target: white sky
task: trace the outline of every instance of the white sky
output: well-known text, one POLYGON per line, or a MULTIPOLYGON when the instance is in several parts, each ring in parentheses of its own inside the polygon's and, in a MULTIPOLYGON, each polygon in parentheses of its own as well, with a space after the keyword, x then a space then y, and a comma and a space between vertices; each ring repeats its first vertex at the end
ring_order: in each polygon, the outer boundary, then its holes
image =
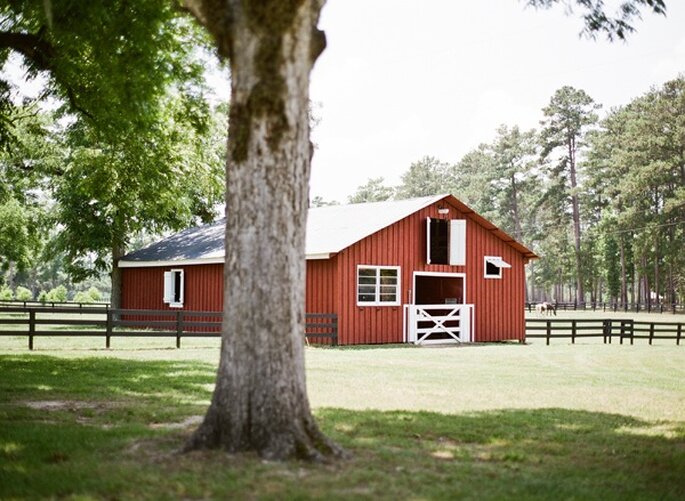
POLYGON ((582 23, 577 15, 566 16, 563 7, 537 11, 516 0, 327 0, 319 26, 326 31, 328 46, 318 61, 312 75, 311 95, 320 122, 312 134, 316 145, 310 195, 342 202, 370 177, 384 177, 387 184, 397 184, 411 163, 428 154, 452 164, 480 143, 491 141, 499 124, 537 127, 543 109, 556 89, 567 84, 584 90, 606 109, 626 102, 685 71, 685 1, 669 0, 667 18, 647 13, 627 43, 579 39, 582 23))

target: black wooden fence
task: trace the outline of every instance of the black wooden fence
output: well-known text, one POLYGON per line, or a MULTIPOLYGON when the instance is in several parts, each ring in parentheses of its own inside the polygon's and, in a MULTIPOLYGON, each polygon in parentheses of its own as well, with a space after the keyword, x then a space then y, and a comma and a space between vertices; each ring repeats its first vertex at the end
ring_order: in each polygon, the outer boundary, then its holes
MULTIPOLYGON (((111 347, 111 337, 171 337, 176 339, 176 347, 181 348, 181 338, 220 337, 222 313, 179 310, 154 310, 112 309, 108 307, 72 307, 32 306, 28 307, 14 306, 8 307, 2 306, 0 310, 0 336, 27 336, 29 350, 34 349, 34 337, 104 337, 106 349, 111 347)), ((306 313, 304 339, 323 340, 333 345, 338 345, 337 314, 306 313)))
POLYGON ((622 345, 625 340, 633 344, 635 339, 643 339, 648 340, 650 345, 656 340, 674 340, 676 345, 680 345, 680 341, 685 335, 685 323, 675 322, 659 322, 637 321, 630 319, 535 319, 527 318, 526 323, 526 338, 546 338, 546 345, 550 344, 551 339, 570 339, 573 344, 578 338, 602 338, 605 344, 612 343, 612 339, 617 339, 622 345))
MULTIPOLYGON (((603 302, 586 302, 582 303, 574 302, 563 302, 561 303, 553 303, 556 307, 557 311, 594 311, 629 312, 685 314, 685 304, 674 303, 672 304, 629 303, 603 302)), ((527 302, 525 307, 528 312, 534 312, 537 302, 527 302)))

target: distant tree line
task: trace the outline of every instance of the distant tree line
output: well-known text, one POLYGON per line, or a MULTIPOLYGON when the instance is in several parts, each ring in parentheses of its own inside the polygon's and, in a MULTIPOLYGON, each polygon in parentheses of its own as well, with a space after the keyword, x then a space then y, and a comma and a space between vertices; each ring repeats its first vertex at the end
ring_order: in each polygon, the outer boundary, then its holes
MULTIPOLYGON (((450 192, 541 256, 528 266, 527 293, 529 300, 630 302, 635 303, 675 303, 685 298, 685 119, 685 78, 680 77, 648 92, 626 105, 609 110, 601 121, 597 113, 600 107, 585 91, 567 86, 557 90, 543 110, 539 129, 525 131, 516 126, 502 126, 497 129, 494 140, 480 145, 453 165, 428 156, 412 164, 402 176, 400 186, 387 186, 383 178, 370 179, 348 198, 351 203, 407 198, 450 192)), ((327 204, 321 198, 313 200, 315 206, 327 204)))

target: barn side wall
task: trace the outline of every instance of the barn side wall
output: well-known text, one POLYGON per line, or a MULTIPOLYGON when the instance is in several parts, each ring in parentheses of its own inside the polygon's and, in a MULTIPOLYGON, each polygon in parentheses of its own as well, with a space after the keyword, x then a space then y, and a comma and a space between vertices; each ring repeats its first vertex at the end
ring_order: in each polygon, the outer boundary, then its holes
POLYGON ((499 341, 512 339, 523 340, 525 331, 524 316, 525 293, 524 288, 524 259, 521 254, 456 208, 450 205, 449 219, 467 219, 467 245, 466 266, 432 265, 426 264, 426 217, 439 218, 438 205, 448 205, 443 201, 426 208, 356 243, 338 254, 340 293, 339 303, 340 341, 344 344, 403 343, 403 320, 404 314, 402 306, 356 306, 356 265, 401 266, 401 303, 410 303, 413 286, 413 275, 414 271, 458 273, 466 273, 466 304, 474 304, 475 314, 475 341, 499 341), (504 269, 502 280, 484 279, 484 257, 486 256, 500 256, 511 265, 512 269, 504 269))
POLYGON ((223 264, 205 264, 201 265, 166 267, 134 268, 123 268, 122 308, 129 309, 172 310, 205 311, 223 311, 223 264), (171 308, 163 302, 164 284, 164 272, 173 269, 184 269, 184 303, 183 308, 171 308))
MULTIPOLYGON (((124 268, 122 307, 126 309, 175 310, 180 309, 198 311, 223 311, 223 264, 206 264, 188 266, 137 268, 124 268), (163 302, 163 273, 172 269, 184 269, 184 308, 171 308, 163 302)), ((315 260, 307 261, 306 303, 306 312, 317 313, 335 313, 337 309, 338 290, 337 285, 337 259, 333 257, 326 260, 315 260)))

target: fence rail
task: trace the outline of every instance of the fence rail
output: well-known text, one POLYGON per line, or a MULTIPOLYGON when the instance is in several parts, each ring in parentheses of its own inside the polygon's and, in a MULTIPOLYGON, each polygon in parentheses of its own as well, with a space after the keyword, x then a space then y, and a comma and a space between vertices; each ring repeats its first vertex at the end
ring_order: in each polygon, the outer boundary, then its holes
POLYGON ((667 340, 674 340, 676 345, 680 345, 681 340, 685 335, 685 323, 675 322, 658 322, 636 321, 629 319, 526 319, 526 338, 544 338, 549 346, 551 339, 570 339, 574 345, 577 338, 602 337, 605 344, 611 344, 613 339, 618 339, 621 345, 626 340, 633 344, 635 339, 648 339, 650 345, 656 340, 660 339, 667 340))
MULTIPOLYGON (((685 304, 676 303, 670 304, 630 303, 604 302, 586 302, 582 303, 574 302, 560 302, 553 303, 558 311, 590 311, 633 312, 685 314, 685 304)), ((538 302, 527 302, 525 307, 528 312, 534 311, 538 302)))
POLYGON ((14 299, 10 300, 4 299, 0 299, 0 311, 7 307, 20 307, 25 308, 32 307, 55 308, 77 308, 81 309, 86 308, 110 308, 111 306, 109 302, 85 302, 87 303, 68 301, 50 301, 28 300, 20 300, 14 299))
MULTIPOLYGON (((33 350, 35 337, 104 337, 106 349, 111 347, 111 337, 170 337, 176 339, 176 347, 181 348, 181 338, 217 337, 221 336, 221 326, 222 312, 211 312, 176 310, 152 310, 112 309, 108 306, 73 307, 41 305, 33 307, 11 306, 1 305, 0 310, 0 336, 27 336, 29 349, 33 350), (66 314, 72 315, 66 319, 66 314)), ((306 313, 304 339, 323 340, 333 345, 338 345, 337 315, 324 313, 306 313)))

